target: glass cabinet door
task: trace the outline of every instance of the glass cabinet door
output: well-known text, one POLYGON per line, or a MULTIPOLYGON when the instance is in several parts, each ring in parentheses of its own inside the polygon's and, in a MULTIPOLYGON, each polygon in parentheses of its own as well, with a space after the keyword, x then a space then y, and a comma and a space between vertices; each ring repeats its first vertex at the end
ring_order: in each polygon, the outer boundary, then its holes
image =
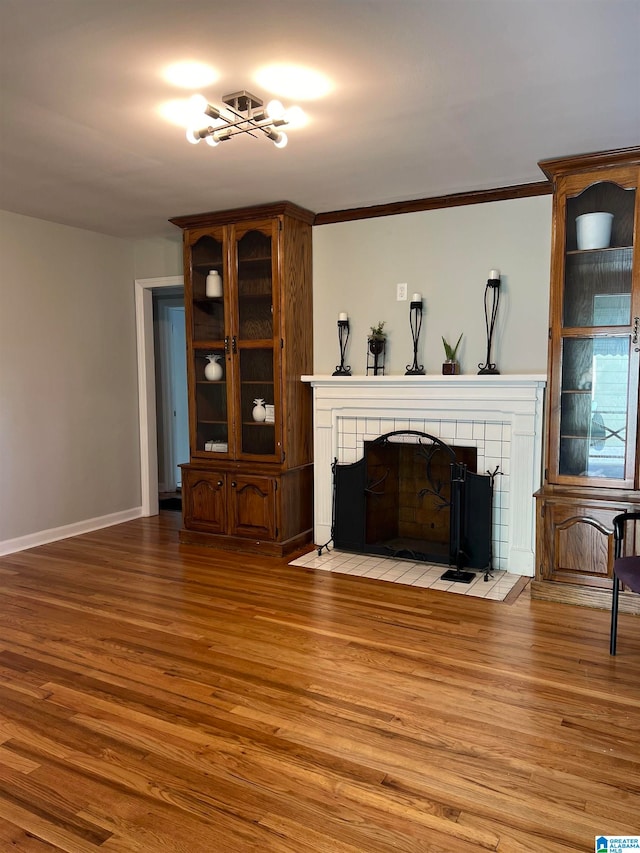
POLYGON ((627 423, 629 390, 630 342, 628 336, 595 337, 565 337, 562 342, 562 395, 560 417, 559 473, 563 476, 589 477, 624 480, 627 451, 627 423))
POLYGON ((227 275, 224 249, 225 245, 223 228, 199 235, 195 233, 191 249, 191 284, 190 317, 187 310, 187 321, 190 325, 192 341, 190 370, 192 375, 192 386, 194 393, 194 404, 191 408, 191 438, 193 455, 206 456, 213 454, 226 456, 229 451, 228 388, 228 368, 225 358, 228 322, 226 318, 227 304, 225 280, 227 275))
POLYGON ((207 278, 211 272, 217 273, 221 281, 224 282, 226 271, 224 261, 224 247, 223 232, 221 228, 219 232, 209 232, 196 239, 191 247, 191 311, 192 340, 194 344, 212 341, 223 341, 225 334, 225 302, 222 292, 218 291, 219 295, 207 296, 207 278))
POLYGON ((279 393, 275 377, 279 375, 279 340, 276 348, 274 336, 277 325, 276 279, 277 275, 275 243, 277 236, 274 221, 254 223, 234 228, 234 238, 237 284, 237 342, 233 342, 237 350, 238 387, 236 393, 236 411, 238 420, 236 434, 240 456, 246 457, 275 459, 279 448, 279 393))
POLYGON ((637 358, 632 360, 633 306, 633 233, 636 190, 603 181, 566 200, 564 275, 561 310, 560 355, 561 378, 559 411, 558 474, 563 478, 608 480, 617 486, 633 482, 633 450, 628 443, 635 441, 635 426, 630 431, 631 419, 636 417, 637 390, 637 358), (582 217, 590 213, 609 214, 602 217, 582 217))

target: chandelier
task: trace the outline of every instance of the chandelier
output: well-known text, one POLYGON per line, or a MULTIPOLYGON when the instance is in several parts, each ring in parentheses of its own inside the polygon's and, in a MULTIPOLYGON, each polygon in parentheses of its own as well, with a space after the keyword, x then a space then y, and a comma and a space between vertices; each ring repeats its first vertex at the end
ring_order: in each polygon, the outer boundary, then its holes
POLYGON ((277 148, 284 148, 288 141, 287 134, 277 128, 291 124, 298 114, 302 112, 298 106, 286 111, 280 101, 274 100, 264 106, 261 98, 243 90, 222 97, 227 109, 210 105, 202 95, 194 95, 190 100, 194 116, 198 114, 186 133, 187 140, 194 145, 202 139, 212 147, 237 135, 246 133, 252 136, 264 136, 272 141, 277 148))

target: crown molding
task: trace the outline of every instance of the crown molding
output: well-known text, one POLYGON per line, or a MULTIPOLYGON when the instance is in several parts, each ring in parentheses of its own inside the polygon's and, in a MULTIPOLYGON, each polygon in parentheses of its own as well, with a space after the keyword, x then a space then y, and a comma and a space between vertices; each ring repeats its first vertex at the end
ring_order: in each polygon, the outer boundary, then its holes
POLYGON ((549 180, 500 188, 460 193, 372 206, 333 211, 316 214, 313 225, 319 225, 431 210, 537 196, 551 194, 552 186, 549 180))

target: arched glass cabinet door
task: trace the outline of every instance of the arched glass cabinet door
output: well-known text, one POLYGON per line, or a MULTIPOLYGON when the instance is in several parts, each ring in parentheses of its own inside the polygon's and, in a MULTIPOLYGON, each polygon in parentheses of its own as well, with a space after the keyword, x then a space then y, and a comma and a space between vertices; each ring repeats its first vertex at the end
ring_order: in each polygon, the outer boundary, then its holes
POLYGON ((233 230, 237 281, 236 286, 237 335, 232 342, 237 351, 238 380, 236 390, 236 437, 240 457, 271 461, 278 459, 281 446, 280 427, 280 392, 274 377, 279 376, 280 341, 277 332, 279 325, 277 250, 277 222, 269 220, 262 222, 253 222, 235 226, 233 230))
POLYGON ((190 407, 190 428, 192 455, 208 457, 212 453, 218 457, 228 455, 230 437, 228 413, 229 367, 225 344, 228 336, 227 271, 225 257, 224 231, 221 227, 191 234, 189 281, 192 298, 185 300, 186 318, 192 341, 188 366, 191 376, 190 384, 194 398, 190 407))
POLYGON ((561 302, 559 351, 560 385, 557 475, 562 481, 579 483, 591 479, 604 486, 633 486, 635 462, 634 446, 637 431, 638 359, 634 354, 634 334, 637 342, 638 293, 634 294, 634 221, 637 189, 610 181, 598 181, 566 198, 564 238, 564 277, 561 302))

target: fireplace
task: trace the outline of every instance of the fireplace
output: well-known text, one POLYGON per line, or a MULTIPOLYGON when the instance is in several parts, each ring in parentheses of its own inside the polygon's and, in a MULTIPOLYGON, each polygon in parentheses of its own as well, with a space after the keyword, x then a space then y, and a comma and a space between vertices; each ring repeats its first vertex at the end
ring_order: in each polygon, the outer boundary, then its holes
POLYGON ((337 549, 454 566, 454 570, 446 573, 448 579, 469 582, 476 576, 468 568, 483 570, 487 579, 492 567, 492 523, 493 484, 497 471, 482 475, 476 472, 477 450, 469 447, 452 447, 434 436, 416 431, 406 430, 389 433, 365 444, 363 457, 358 462, 333 465, 334 500, 333 543, 337 549))
POLYGON ((476 472, 481 475, 499 469, 494 485, 491 525, 493 568, 530 576, 535 572, 535 516, 533 495, 541 481, 543 401, 546 377, 541 375, 453 376, 433 376, 360 377, 304 376, 303 380, 312 384, 314 397, 314 541, 319 547, 331 539, 333 508, 333 464, 348 465, 363 458, 366 444, 392 431, 413 430, 434 436, 454 448, 471 447, 476 455, 476 472))

